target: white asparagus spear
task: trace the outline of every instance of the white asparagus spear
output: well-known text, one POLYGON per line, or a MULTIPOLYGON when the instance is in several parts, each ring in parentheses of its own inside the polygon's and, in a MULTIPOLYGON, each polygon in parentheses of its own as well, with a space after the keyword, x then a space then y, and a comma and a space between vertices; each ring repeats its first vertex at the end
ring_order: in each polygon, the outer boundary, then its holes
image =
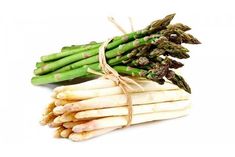
MULTIPOLYGON (((121 94, 123 93, 122 89, 118 86, 114 86, 116 87, 105 88, 89 90, 76 90, 64 91, 57 94, 57 99, 76 100, 81 100, 98 97, 105 96, 121 94)), ((144 81, 139 83, 139 85, 143 88, 136 87, 136 85, 130 85, 130 88, 132 89, 128 89, 128 92, 133 93, 137 92, 141 92, 146 91, 144 92, 151 91, 157 91, 170 90, 177 89, 179 88, 175 85, 168 83, 163 84, 165 85, 161 85, 153 81, 144 81)))
POLYGON ((41 121, 40 122, 41 125, 45 125, 53 121, 56 117, 56 115, 52 112, 50 112, 50 113, 42 117, 41 121))
MULTIPOLYGON (((133 113, 134 115, 147 113, 156 112, 169 111, 182 109, 186 107, 190 104, 190 102, 189 100, 185 100, 183 101, 179 101, 169 102, 159 103, 147 104, 143 105, 133 106, 133 113)), ((76 113, 75 118, 81 120, 81 119, 94 118, 106 117, 113 116, 123 116, 128 115, 128 108, 126 107, 116 107, 112 108, 109 108, 93 110, 89 110, 78 112, 76 113)), ((71 115, 74 116, 74 115, 75 114, 71 115)), ((60 116, 63 117, 63 116, 64 115, 60 116)))
POLYGON ((62 126, 62 124, 60 123, 56 123, 52 122, 47 125, 51 128, 56 128, 62 126))
POLYGON ((75 118, 75 114, 77 113, 64 113, 63 115, 59 116, 59 118, 60 116, 59 121, 63 123, 66 122, 75 121, 78 119, 75 118))
MULTIPOLYGON (((77 102, 67 104, 64 106, 59 106, 54 108, 53 112, 56 114, 62 114, 65 112, 70 112, 86 110, 92 109, 105 108, 112 107, 125 106, 126 104, 126 96, 123 94, 119 94, 121 95, 116 95, 100 97, 85 100, 77 102)), ((169 91, 161 91, 147 92, 135 93, 131 93, 132 103, 132 105, 136 105, 152 103, 156 103, 169 101, 173 101, 184 100, 189 98, 189 94, 182 90, 173 90, 169 91)))
POLYGON ((64 130, 66 129, 62 126, 59 127, 59 128, 55 130, 54 135, 55 138, 60 138, 61 136, 60 135, 63 130, 64 130))
POLYGON ((74 133, 70 134, 69 139, 71 139, 73 141, 81 141, 86 140, 102 135, 110 132, 120 128, 121 127, 111 127, 113 128, 108 128, 96 130, 90 131, 79 133, 74 133))
POLYGON ((68 138, 71 133, 72 133, 72 129, 64 129, 60 134, 60 136, 64 138, 68 138))
POLYGON ((43 115, 48 115, 52 110, 53 112, 54 107, 55 109, 55 105, 54 101, 50 103, 49 103, 45 109, 43 113, 43 115))
POLYGON ((89 121, 77 121, 75 122, 69 122, 63 123, 63 126, 68 129, 71 128, 72 128, 77 125, 80 124, 86 123, 89 121))
POLYGON ((53 92, 57 93, 62 91, 69 90, 86 90, 91 89, 106 88, 116 86, 115 82, 111 81, 113 80, 106 79, 102 77, 94 80, 88 81, 81 83, 73 85, 61 86, 54 89, 53 92))
POLYGON ((68 103, 74 102, 72 101, 66 100, 56 99, 54 100, 55 106, 62 106, 68 103))
POLYGON ((63 123, 64 122, 60 121, 60 117, 62 116, 57 116, 53 121, 54 123, 59 124, 63 123))
MULTIPOLYGON (((125 116, 119 116, 115 117, 111 117, 103 118, 96 120, 94 120, 84 124, 80 124, 73 127, 73 132, 75 132, 79 133, 84 131, 88 131, 106 128, 113 127, 118 127, 125 126, 127 123, 127 117, 125 116)), ((161 112, 157 112, 145 114, 133 115, 131 125, 136 124, 152 121, 160 120, 169 119, 180 117, 187 115, 189 110, 187 107, 187 109, 172 111, 161 112)))

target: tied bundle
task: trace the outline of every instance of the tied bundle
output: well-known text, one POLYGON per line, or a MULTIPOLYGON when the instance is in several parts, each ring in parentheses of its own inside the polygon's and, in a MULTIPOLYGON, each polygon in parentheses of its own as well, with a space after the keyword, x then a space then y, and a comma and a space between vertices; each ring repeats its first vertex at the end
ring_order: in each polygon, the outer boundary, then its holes
MULTIPOLYGON (((126 97, 121 88, 118 86, 111 80, 102 77, 97 79, 74 85, 63 86, 55 88, 52 95, 54 101, 48 105, 44 113, 41 123, 43 125, 47 125, 53 128, 57 128, 55 132, 55 137, 59 137, 68 138, 74 141, 80 141, 89 139, 124 127, 128 122, 128 108, 126 105, 126 97)), ((133 84, 128 84, 132 87, 128 91, 131 97, 133 108, 131 125, 132 125, 159 120, 170 119, 184 116, 187 114, 190 107, 189 94, 175 85, 167 81, 164 85, 160 85, 156 82, 144 79, 131 78, 140 85, 143 89, 138 88, 133 84)))

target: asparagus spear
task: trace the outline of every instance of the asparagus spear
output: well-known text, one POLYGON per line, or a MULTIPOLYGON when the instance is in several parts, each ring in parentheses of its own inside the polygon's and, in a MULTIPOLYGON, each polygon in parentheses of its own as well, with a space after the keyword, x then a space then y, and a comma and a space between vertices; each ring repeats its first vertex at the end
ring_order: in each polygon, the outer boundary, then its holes
POLYGON ((60 136, 64 138, 68 138, 72 132, 72 129, 63 129, 65 130, 61 131, 60 136))
POLYGON ((99 45, 96 47, 99 47, 101 43, 98 43, 94 41, 91 42, 87 44, 81 45, 76 45, 66 46, 62 47, 61 51, 63 52, 64 51, 77 49, 83 47, 83 48, 87 47, 87 49, 96 48, 95 44, 96 45, 99 45), (92 48, 91 46, 92 44, 92 48))
MULTIPOLYGON (((181 101, 169 102, 159 103, 147 104, 135 106, 133 106, 133 115, 148 113, 157 112, 170 111, 182 109, 188 106, 190 102, 188 100, 185 100, 181 101)), ((95 119, 104 117, 117 116, 127 116, 128 114, 128 108, 126 107, 115 107, 113 108, 109 108, 93 110, 89 110, 77 112, 75 115, 75 118, 81 120, 79 119, 95 118, 95 119)))
POLYGON ((60 138, 62 136, 60 135, 63 130, 64 130, 66 129, 62 126, 60 126, 56 131, 55 129, 54 136, 56 138, 60 138))
MULTIPOLYGON (((116 117, 111 117, 103 118, 91 121, 87 123, 74 126, 72 130, 77 133, 79 133, 85 131, 90 131, 94 130, 107 128, 112 127, 121 127, 126 125, 127 123, 127 121, 126 116, 118 116, 116 117)), ((190 109, 184 109, 182 110, 171 111, 165 112, 157 112, 145 114, 133 115, 131 125, 136 124, 153 121, 159 120, 176 118, 184 116, 188 114, 188 110, 190 109)))
POLYGON ((44 116, 43 117, 41 121, 40 122, 41 125, 45 125, 53 121, 56 117, 56 115, 52 112, 50 112, 50 113, 44 116))
MULTIPOLYGON (((157 20, 151 23, 149 26, 144 29, 134 32, 130 33, 126 35, 115 37, 113 40, 113 42, 109 43, 107 47, 108 50, 113 48, 119 45, 132 40, 138 38, 148 35, 152 34, 155 32, 165 28, 168 25, 175 15, 176 14, 171 14, 160 20, 157 20)), ((45 56, 42 56, 41 59, 43 61, 49 61, 54 60, 70 55, 87 50, 87 48, 81 47, 80 48, 72 50, 65 51, 61 53, 56 53, 45 56)), ((100 44, 92 44, 94 45, 90 45, 89 50, 93 46, 97 47, 96 48, 100 46, 100 44)))
POLYGON ((79 133, 73 133, 69 136, 69 140, 70 139, 73 141, 82 141, 86 140, 102 135, 110 132, 120 128, 121 127, 110 127, 112 128, 107 128, 95 130, 85 132, 79 133))
POLYGON ((88 122, 87 120, 80 120, 82 121, 68 122, 63 123, 63 126, 68 129, 70 129, 77 125, 82 124, 88 122))

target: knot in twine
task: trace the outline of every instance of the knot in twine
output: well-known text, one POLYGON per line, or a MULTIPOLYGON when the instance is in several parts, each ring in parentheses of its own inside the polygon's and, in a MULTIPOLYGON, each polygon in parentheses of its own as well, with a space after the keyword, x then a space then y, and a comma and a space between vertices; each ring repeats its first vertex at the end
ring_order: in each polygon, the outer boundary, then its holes
MULTIPOLYGON (((109 39, 103 43, 102 44, 99 48, 99 62, 102 73, 96 71, 89 68, 88 68, 87 72, 102 76, 115 82, 115 84, 119 86, 122 90, 126 97, 126 102, 128 110, 127 123, 125 127, 127 127, 131 124, 132 120, 133 112, 131 95, 130 94, 127 89, 132 90, 134 89, 128 84, 133 84, 142 89, 143 91, 143 87, 137 83, 137 82, 130 78, 119 75, 119 73, 108 64, 106 60, 105 54, 105 50, 107 46, 112 40, 113 39, 109 39)), ((111 22, 120 30, 125 34, 126 34, 125 30, 124 32, 120 25, 117 24, 113 18, 109 18, 110 22, 111 22)), ((132 23, 131 25, 132 31, 133 29, 132 23)), ((131 23, 131 19, 130 22, 131 23)))

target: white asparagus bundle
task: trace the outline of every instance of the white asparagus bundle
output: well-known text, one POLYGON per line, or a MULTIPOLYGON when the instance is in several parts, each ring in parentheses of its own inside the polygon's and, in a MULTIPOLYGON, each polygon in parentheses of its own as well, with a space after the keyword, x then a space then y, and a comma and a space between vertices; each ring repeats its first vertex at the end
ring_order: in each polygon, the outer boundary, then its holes
MULTIPOLYGON (((118 86, 113 86, 115 87, 103 88, 88 90, 76 90, 65 91, 59 92, 56 96, 57 99, 76 100, 81 100, 98 97, 105 96, 121 94, 123 94, 123 93, 122 89, 118 86)), ((156 91, 171 90, 178 89, 178 87, 170 83, 165 83, 165 85, 163 86, 158 84, 158 83, 151 81, 144 81, 138 84, 143 88, 137 87, 135 86, 137 85, 130 85, 130 86, 128 90, 129 93, 143 92, 143 91, 147 92, 148 91, 156 91)))
MULTIPOLYGON (((53 114, 62 114, 66 112, 71 112, 87 110, 94 109, 103 108, 114 107, 125 106, 126 104, 126 96, 123 94, 118 94, 120 95, 116 95, 100 97, 84 100, 72 103, 69 103, 63 106, 59 106, 54 108, 53 112, 55 113, 53 114)), ((180 89, 176 89, 178 90, 164 91, 143 92, 139 93, 131 93, 132 105, 136 105, 152 103, 157 103, 161 102, 174 101, 185 100, 189 98, 189 94, 184 91, 180 89)))
MULTIPOLYGON (((125 116, 118 116, 116 117, 112 117, 102 118, 97 120, 93 120, 89 122, 82 124, 81 124, 74 126, 72 130, 75 132, 79 133, 81 132, 94 130, 106 128, 115 127, 121 127, 126 125, 127 123, 127 117, 125 116)), ((179 110, 163 112, 156 112, 144 114, 134 115, 133 116, 132 120, 131 125, 136 124, 145 123, 143 122, 148 122, 152 121, 169 119, 176 118, 184 116, 188 114, 189 107, 179 110)))
MULTIPOLYGON (((124 127, 127 123, 128 109, 126 105, 126 98, 119 86, 118 86, 112 81, 104 78, 100 78, 94 80, 75 85, 57 87, 53 92, 53 101, 47 107, 43 115, 41 122, 41 124, 46 125, 53 128, 57 128, 55 132, 55 137, 69 138, 73 141, 80 141, 85 140, 108 133, 117 129, 124 127)), ((131 125, 138 124, 151 121, 169 119, 185 116, 188 112, 190 104, 189 98, 189 94, 170 83, 165 83, 164 85, 160 85, 152 81, 138 79, 134 79, 142 88, 137 87, 136 85, 130 84, 129 92, 131 96, 133 108, 131 125)))

